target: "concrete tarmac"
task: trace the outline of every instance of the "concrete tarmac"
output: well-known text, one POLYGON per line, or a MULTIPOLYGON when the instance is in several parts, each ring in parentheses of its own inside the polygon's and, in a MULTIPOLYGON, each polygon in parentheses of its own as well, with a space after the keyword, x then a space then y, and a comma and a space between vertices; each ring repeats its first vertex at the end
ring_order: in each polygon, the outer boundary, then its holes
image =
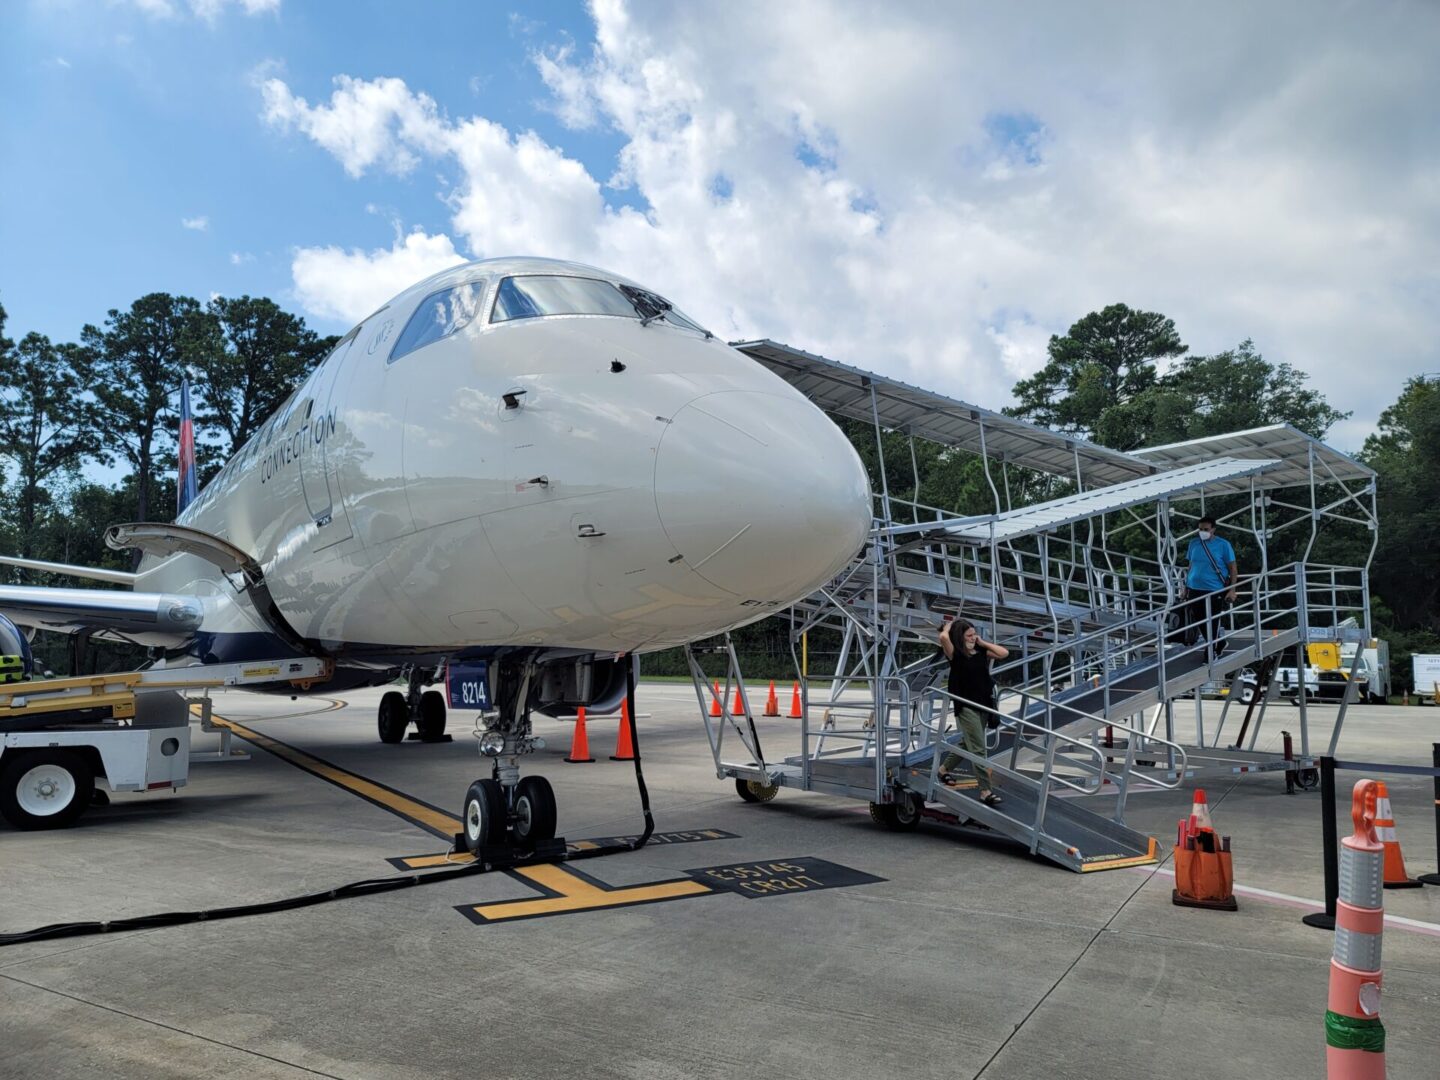
MULTIPOLYGON (((657 829, 672 841, 569 865, 554 875, 496 872, 254 917, 17 945, 0 949, 0 1077, 582 1077, 671 1080, 758 1074, 781 1077, 1233 1078, 1322 1076, 1329 935, 1299 922, 1323 894, 1319 793, 1285 795, 1283 773, 1253 774, 1204 783, 1218 829, 1232 835, 1240 911, 1232 914, 1173 907, 1168 865, 1072 875, 997 840, 978 840, 929 822, 913 833, 888 833, 871 823, 865 804, 784 790, 770 805, 746 805, 715 773, 691 688, 642 683, 640 746, 657 829)), ((196 764, 178 795, 118 796, 65 832, 20 833, 0 824, 0 933, 71 920, 112 919, 267 901, 406 871, 389 861, 445 852, 436 832, 457 815, 467 783, 484 774, 465 712, 450 715, 451 743, 380 745, 374 731, 379 690, 295 700, 232 692, 216 697, 216 712, 275 742, 243 761, 196 764)), ((1387 914, 1406 919, 1385 932, 1383 1017, 1391 1077, 1440 1077, 1440 888, 1385 892, 1387 914)), ((632 765, 611 761, 617 721, 597 718, 588 728, 595 764, 565 764, 572 724, 538 718, 549 746, 526 765, 555 783, 562 834, 572 841, 638 833, 641 823, 632 765)), ((1425 765, 1440 734, 1440 709, 1352 706, 1339 752, 1344 758, 1425 765)), ((1435 870, 1434 803, 1428 778, 1389 776, 1399 835, 1412 873, 1435 870)), ((1128 821, 1170 845, 1195 784, 1131 795, 1128 821)), ((758 720, 768 752, 798 751, 797 721, 758 720)), ((1296 710, 1282 703, 1267 716, 1263 748, 1278 750, 1281 726, 1298 731, 1296 710)), ((1334 706, 1311 708, 1312 750, 1327 742, 1334 706)), ((1341 773, 1342 832, 1348 834, 1348 790, 1358 774, 1341 773)), ((217 743, 196 731, 196 750, 217 743)))

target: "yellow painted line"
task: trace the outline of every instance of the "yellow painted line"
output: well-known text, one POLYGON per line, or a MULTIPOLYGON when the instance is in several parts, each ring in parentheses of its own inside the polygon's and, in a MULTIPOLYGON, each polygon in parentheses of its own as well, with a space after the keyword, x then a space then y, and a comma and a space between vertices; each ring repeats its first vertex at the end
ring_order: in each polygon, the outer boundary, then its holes
POLYGON ((1149 849, 1146 855, 1106 860, 1083 864, 1080 869, 1082 873, 1115 869, 1151 864, 1158 861, 1156 855, 1158 845, 1155 837, 1149 837, 1149 849))
POLYGON ((212 723, 230 730, 255 745, 310 773, 358 796, 444 839, 451 839, 462 827, 461 819, 379 783, 350 772, 296 748, 253 730, 238 722, 212 715, 212 723))
POLYGON ((556 865, 539 865, 519 868, 511 872, 556 895, 533 900, 517 900, 475 906, 470 909, 479 921, 493 922, 654 902, 709 894, 715 891, 700 882, 690 879, 610 889, 597 886, 564 867, 556 865))

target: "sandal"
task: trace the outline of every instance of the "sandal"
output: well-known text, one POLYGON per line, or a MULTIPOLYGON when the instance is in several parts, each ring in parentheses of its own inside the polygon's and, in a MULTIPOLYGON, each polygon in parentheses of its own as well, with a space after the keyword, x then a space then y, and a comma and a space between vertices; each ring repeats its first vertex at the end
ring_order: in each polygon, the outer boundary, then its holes
POLYGON ((990 806, 994 807, 999 806, 1003 801, 1003 797, 992 791, 981 796, 981 801, 990 806))

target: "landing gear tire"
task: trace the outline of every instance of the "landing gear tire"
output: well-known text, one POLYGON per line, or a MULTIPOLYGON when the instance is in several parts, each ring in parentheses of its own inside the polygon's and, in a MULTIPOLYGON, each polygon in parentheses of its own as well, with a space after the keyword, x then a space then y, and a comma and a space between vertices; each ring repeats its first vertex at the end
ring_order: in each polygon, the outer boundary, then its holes
POLYGON ((409 712, 404 695, 397 691, 389 691, 382 696, 378 712, 378 730, 380 741, 389 744, 398 744, 404 740, 409 721, 409 712))
POLYGON ((499 782, 489 777, 472 782, 466 794, 462 817, 466 848, 472 854, 478 854, 483 847, 496 845, 505 839, 507 828, 507 819, 504 791, 499 782))
POLYGON ((7 754, 0 776, 0 815, 18 830, 34 830, 62 828, 72 825, 90 804, 94 790, 94 774, 89 764, 78 754, 63 749, 46 748, 33 751, 7 754))
POLYGON ((743 801, 757 804, 771 802, 778 794, 779 786, 741 778, 737 778, 735 782, 737 792, 743 801))
POLYGON ((439 741, 444 734, 447 716, 447 710, 444 697, 440 692, 432 690, 424 693, 420 700, 420 714, 416 725, 422 741, 431 742, 439 741))
POLYGON ((528 850, 554 839, 557 825, 557 805, 551 784, 543 776, 528 776, 521 779, 516 787, 513 833, 517 846, 528 850))

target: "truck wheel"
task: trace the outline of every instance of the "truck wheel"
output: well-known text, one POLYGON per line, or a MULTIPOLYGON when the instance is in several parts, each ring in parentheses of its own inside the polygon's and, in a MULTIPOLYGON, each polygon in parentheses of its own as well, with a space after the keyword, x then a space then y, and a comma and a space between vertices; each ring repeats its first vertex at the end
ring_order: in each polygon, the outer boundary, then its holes
POLYGON ((57 748, 45 748, 32 751, 6 754, 0 773, 0 814, 16 828, 26 830, 70 827, 90 803, 94 788, 94 774, 81 756, 71 751, 57 748))

